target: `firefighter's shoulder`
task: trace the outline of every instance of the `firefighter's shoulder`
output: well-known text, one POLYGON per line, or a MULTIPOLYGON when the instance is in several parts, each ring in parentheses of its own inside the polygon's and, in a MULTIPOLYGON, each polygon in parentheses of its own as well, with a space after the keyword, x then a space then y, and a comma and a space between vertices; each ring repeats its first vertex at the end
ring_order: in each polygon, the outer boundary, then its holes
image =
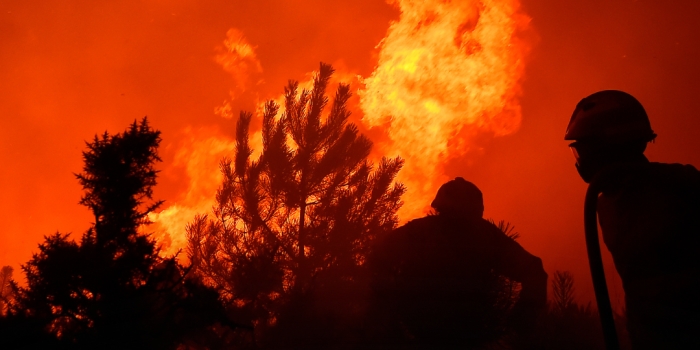
POLYGON ((435 215, 429 215, 427 216, 411 220, 395 229, 387 235, 386 240, 390 241, 403 240, 414 240, 419 239, 427 235, 436 230, 441 226, 439 217, 435 215))
POLYGON ((693 185, 700 186, 700 172, 693 165, 676 163, 666 163, 650 162, 650 175, 658 179, 662 179, 668 181, 678 182, 682 184, 693 185))

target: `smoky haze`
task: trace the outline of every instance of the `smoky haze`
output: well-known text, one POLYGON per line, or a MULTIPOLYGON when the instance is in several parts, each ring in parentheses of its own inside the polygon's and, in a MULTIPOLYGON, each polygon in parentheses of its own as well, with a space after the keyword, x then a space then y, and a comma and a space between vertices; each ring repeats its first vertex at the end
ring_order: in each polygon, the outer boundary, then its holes
MULTIPOLYGON (((193 1, 64 1, 59 3, 35 1, 0 3, 0 134, 0 217, 5 225, 0 238, 0 263, 16 267, 28 260, 43 236, 56 231, 82 233, 92 218, 78 203, 81 191, 73 173, 79 172, 84 141, 106 130, 115 131, 146 114, 154 127, 163 131, 162 156, 164 160, 155 197, 174 204, 186 194, 189 179, 184 165, 175 161, 179 149, 186 146, 193 132, 232 136, 236 118, 226 119, 213 112, 237 90, 236 79, 215 60, 231 27, 240 31, 254 50, 262 71, 251 77, 247 98, 231 100, 234 116, 241 107, 252 111, 259 100, 277 97, 288 78, 302 80, 322 61, 366 78, 377 64, 378 46, 392 21, 399 18, 399 9, 382 1, 318 1, 296 4, 286 1, 215 1, 204 4, 193 1)), ((659 2, 623 0, 615 1, 566 1, 522 0, 522 11, 531 18, 528 38, 532 47, 526 63, 521 102, 522 122, 518 131, 503 137, 479 139, 480 152, 448 161, 444 174, 448 177, 462 176, 478 185, 484 194, 486 217, 511 222, 521 234, 519 241, 527 250, 542 258, 547 271, 571 270, 576 278, 578 295, 583 301, 592 299, 583 235, 582 208, 585 185, 578 177, 562 134, 577 100, 599 89, 623 89, 633 94, 645 105, 658 139, 647 150, 650 160, 700 165, 700 144, 695 94, 700 76, 700 34, 696 28, 700 5, 693 1, 659 2)), ((612 298, 621 298, 621 288, 615 283, 611 288, 612 298)), ((208 164, 215 173, 218 158, 208 164)), ((382 134, 372 134, 373 140, 380 141, 382 134)))

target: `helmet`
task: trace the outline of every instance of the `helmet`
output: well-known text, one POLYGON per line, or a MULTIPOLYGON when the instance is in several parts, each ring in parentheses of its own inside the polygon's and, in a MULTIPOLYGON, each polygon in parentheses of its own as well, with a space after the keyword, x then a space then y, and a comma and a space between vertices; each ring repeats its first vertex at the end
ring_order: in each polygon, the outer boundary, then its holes
POLYGON ((431 205, 439 214, 455 215, 478 218, 482 218, 484 209, 482 193, 477 186, 461 177, 458 177, 453 180, 447 182, 440 187, 431 205))
POLYGON ((621 91, 613 90, 603 90, 595 93, 583 99, 577 104, 566 130, 565 140, 594 140, 618 144, 633 141, 640 141, 647 142, 653 140, 656 136, 651 127, 647 114, 639 101, 629 94, 621 91))

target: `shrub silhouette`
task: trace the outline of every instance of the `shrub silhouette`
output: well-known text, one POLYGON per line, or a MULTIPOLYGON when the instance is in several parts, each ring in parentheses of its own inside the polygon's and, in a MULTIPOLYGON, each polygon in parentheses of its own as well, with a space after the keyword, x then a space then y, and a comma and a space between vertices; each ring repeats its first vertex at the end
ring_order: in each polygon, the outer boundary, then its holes
POLYGON ((12 348, 39 348, 106 349, 145 348, 173 349, 194 339, 204 338, 213 323, 227 324, 217 293, 188 277, 187 271, 173 258, 160 257, 152 239, 140 231, 148 222, 147 215, 162 203, 152 200, 152 189, 156 182, 155 162, 160 161, 157 152, 161 133, 151 128, 145 117, 140 123, 135 122, 122 133, 112 135, 105 133, 87 144, 87 151, 83 152, 84 165, 83 172, 76 175, 85 192, 80 202, 92 211, 95 221, 78 242, 69 239, 68 235, 59 233, 47 237, 30 261, 22 266, 27 279, 27 287, 16 288, 16 300, 1 332, 12 348))

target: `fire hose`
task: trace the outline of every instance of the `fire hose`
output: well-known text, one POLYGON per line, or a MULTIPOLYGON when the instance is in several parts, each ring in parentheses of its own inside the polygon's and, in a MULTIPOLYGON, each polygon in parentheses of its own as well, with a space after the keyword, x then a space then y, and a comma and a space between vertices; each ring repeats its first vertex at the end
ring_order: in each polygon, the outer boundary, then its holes
POLYGON ((586 243, 589 263, 597 305, 602 327, 605 344, 607 350, 619 350, 620 348, 614 321, 603 265, 599 240, 598 236, 597 209, 598 194, 602 191, 601 180, 601 176, 596 176, 587 189, 584 205, 584 224, 586 243))

